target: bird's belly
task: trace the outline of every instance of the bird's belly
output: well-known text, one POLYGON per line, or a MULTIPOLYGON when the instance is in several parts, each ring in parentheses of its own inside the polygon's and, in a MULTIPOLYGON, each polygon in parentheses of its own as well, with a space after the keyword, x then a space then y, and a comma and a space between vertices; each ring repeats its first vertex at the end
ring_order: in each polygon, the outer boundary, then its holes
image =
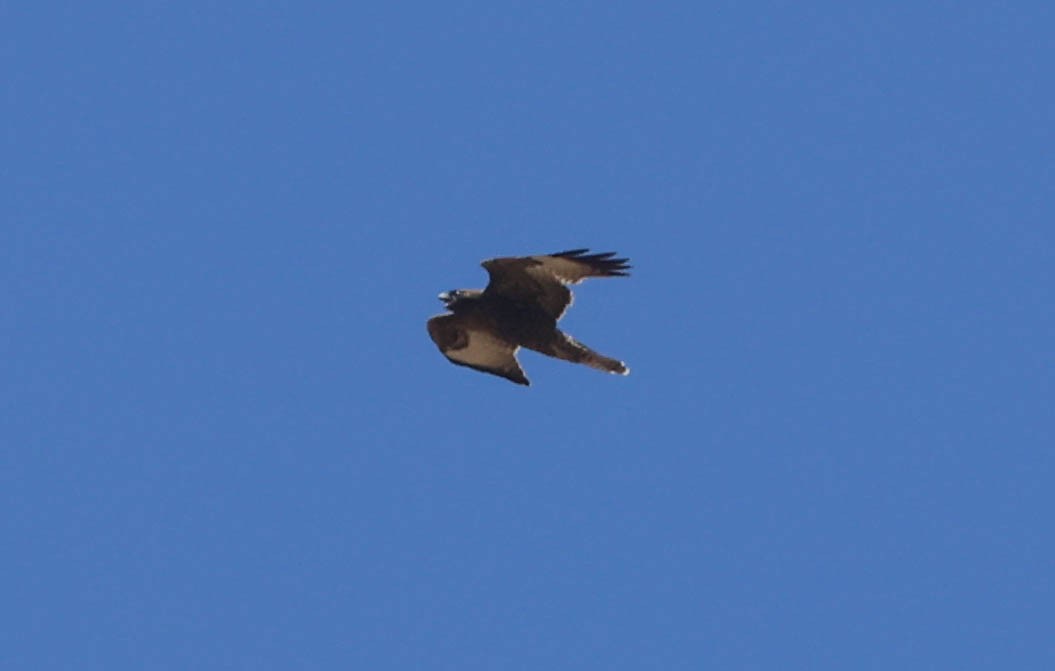
POLYGON ((556 330, 556 321, 549 315, 533 307, 515 303, 506 303, 494 310, 495 324, 498 330, 508 341, 526 346, 547 341, 556 330))

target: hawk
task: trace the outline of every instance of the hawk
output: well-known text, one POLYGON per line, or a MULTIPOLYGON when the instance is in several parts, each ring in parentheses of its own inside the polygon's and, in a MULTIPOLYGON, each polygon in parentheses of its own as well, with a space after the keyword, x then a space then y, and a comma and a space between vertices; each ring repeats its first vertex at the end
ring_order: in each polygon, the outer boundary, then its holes
POLYGON ((576 284, 587 278, 628 276, 627 258, 614 258, 615 252, 589 254, 587 249, 575 249, 546 255, 494 258, 481 262, 489 274, 489 283, 485 289, 458 289, 438 294, 450 313, 433 317, 427 321, 428 332, 440 350, 452 363, 502 377, 521 385, 530 385, 515 355, 523 347, 549 356, 616 374, 627 375, 630 369, 622 362, 597 353, 557 328, 557 323, 572 302, 572 294, 567 285, 576 284))

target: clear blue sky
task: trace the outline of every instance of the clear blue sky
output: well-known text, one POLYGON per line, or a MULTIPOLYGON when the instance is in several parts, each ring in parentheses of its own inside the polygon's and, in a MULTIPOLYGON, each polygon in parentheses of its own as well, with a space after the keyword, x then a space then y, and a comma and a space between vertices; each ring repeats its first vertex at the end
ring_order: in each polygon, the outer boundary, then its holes
POLYGON ((2 330, 0 345, 1 667, 14 670, 515 669, 1055 669, 1055 540, 1053 536, 1055 181, 1055 11, 1050 3, 474 3, 21 3, 3 9, 2 330), (633 260, 633 277, 584 283, 564 324, 573 335, 633 367, 626 379, 523 353, 530 389, 446 363, 424 331, 442 290, 483 285, 482 258, 574 248, 617 251, 633 260))

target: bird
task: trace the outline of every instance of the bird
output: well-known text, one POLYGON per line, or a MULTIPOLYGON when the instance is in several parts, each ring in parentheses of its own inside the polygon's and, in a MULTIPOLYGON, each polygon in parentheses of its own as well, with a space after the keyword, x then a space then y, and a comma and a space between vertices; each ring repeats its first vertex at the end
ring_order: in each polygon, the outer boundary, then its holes
POLYGON ((616 252, 589 253, 589 249, 583 248, 541 255, 485 259, 480 265, 489 273, 489 281, 485 289, 456 289, 440 293, 438 297, 449 312, 430 318, 427 322, 428 333, 440 351, 450 362, 504 378, 519 385, 531 385, 516 357, 519 348, 526 348, 542 354, 614 374, 627 375, 630 370, 624 362, 600 354, 558 329, 557 323, 572 303, 573 297, 568 287, 590 277, 620 277, 629 275, 628 258, 616 258, 616 252))

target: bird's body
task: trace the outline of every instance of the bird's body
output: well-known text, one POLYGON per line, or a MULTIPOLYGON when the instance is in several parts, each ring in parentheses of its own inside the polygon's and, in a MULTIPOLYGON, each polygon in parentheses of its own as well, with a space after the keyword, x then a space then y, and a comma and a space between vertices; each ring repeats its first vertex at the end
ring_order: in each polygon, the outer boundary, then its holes
POLYGON ((440 350, 451 362, 503 377, 519 384, 530 385, 516 358, 517 349, 524 347, 553 357, 624 375, 630 371, 622 362, 599 354, 578 342, 557 328, 557 322, 571 303, 571 293, 565 285, 576 283, 588 277, 627 276, 626 259, 613 259, 614 253, 588 254, 582 249, 547 255, 490 259, 481 264, 490 273, 490 282, 485 290, 456 290, 439 294, 451 313, 434 317, 428 321, 428 331, 440 350))

